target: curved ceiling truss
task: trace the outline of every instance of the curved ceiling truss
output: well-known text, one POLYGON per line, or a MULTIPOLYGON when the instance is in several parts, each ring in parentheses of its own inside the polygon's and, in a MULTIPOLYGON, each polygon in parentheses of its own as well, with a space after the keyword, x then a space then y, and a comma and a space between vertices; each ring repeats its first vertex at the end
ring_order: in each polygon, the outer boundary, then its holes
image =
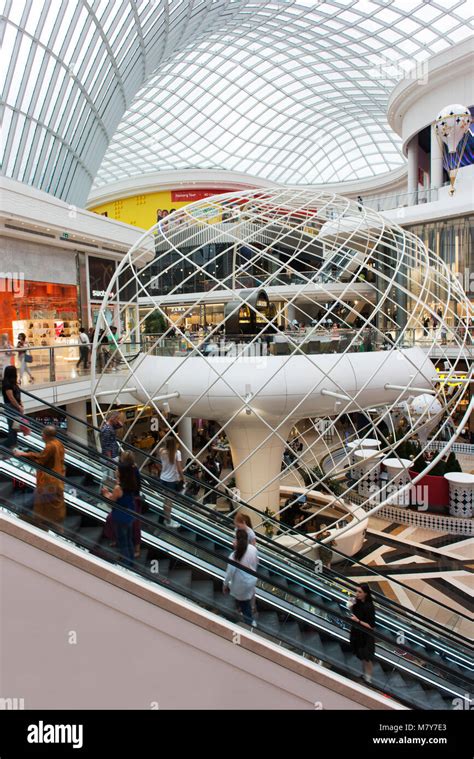
POLYGON ((386 108, 391 89, 412 67, 422 82, 427 57, 469 36, 469 4, 461 0, 414 0, 331 0, 327 3, 286 0, 73 0, 4 0, 1 36, 5 64, 0 71, 3 116, 2 165, 6 175, 45 190, 69 202, 84 205, 93 182, 97 188, 114 181, 161 170, 207 168, 245 171, 274 182, 293 184, 357 180, 389 171, 403 164, 399 140, 386 123, 386 108))

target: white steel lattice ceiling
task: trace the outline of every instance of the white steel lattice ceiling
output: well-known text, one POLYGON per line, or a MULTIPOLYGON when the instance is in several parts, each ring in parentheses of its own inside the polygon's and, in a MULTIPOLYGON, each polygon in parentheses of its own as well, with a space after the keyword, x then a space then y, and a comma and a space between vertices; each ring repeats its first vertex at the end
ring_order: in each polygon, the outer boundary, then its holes
POLYGON ((83 206, 92 185, 99 188, 115 181, 162 170, 200 168, 239 170, 279 183, 296 184, 353 180, 383 173, 403 165, 399 141, 386 123, 386 105, 393 86, 415 66, 419 68, 428 57, 469 36, 471 9, 464 0, 333 0, 326 2, 223 0, 4 0, 2 28, 3 65, 0 70, 3 119, 2 155, 3 173, 83 206))

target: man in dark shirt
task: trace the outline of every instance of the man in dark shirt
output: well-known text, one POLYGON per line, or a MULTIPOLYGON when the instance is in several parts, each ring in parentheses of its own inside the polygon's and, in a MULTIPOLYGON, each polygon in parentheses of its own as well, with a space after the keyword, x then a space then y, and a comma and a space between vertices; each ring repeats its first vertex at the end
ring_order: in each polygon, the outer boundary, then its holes
POLYGON ((100 442, 103 455, 115 461, 118 460, 119 452, 119 446, 117 440, 117 430, 123 426, 122 424, 120 412, 114 411, 108 415, 107 419, 103 424, 100 431, 100 442))

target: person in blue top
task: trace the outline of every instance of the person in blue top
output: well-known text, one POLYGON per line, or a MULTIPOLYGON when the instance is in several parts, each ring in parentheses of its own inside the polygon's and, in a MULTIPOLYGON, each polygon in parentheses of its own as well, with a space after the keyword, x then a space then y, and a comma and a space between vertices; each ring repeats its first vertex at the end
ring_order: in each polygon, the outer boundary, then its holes
POLYGON ((120 509, 112 507, 112 520, 121 560, 124 565, 132 567, 134 562, 133 525, 135 518, 135 500, 138 488, 138 484, 134 467, 126 463, 120 463, 117 470, 117 483, 112 491, 102 487, 102 494, 110 500, 115 502, 120 509))

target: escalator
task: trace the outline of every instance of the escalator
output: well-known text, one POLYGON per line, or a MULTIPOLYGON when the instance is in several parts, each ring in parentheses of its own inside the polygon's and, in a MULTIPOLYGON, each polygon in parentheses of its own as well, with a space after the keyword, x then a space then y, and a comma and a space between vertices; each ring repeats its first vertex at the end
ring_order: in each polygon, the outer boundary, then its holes
MULTIPOLYGON (((260 564, 257 574, 257 632, 303 656, 316 660, 345 676, 357 680, 361 673, 361 663, 350 653, 347 594, 355 585, 331 572, 316 577, 312 562, 259 535, 260 564)), ((163 523, 163 497, 170 498, 170 491, 163 491, 156 479, 143 475, 143 492, 150 510, 140 517, 142 532, 140 559, 135 562, 132 571, 148 581, 164 586, 207 609, 234 621, 239 621, 233 600, 222 593, 222 581, 232 545, 233 527, 228 517, 181 494, 172 494, 173 518, 179 521, 180 529, 167 528, 163 523)), ((377 626, 375 634, 377 656, 373 674, 373 687, 416 709, 450 709, 455 698, 464 698, 472 689, 469 667, 470 649, 467 640, 411 612, 409 619, 403 609, 381 597, 376 597, 377 626)), ((66 540, 108 561, 119 562, 117 552, 104 537, 103 530, 110 503, 99 494, 99 483, 110 463, 93 450, 63 438, 66 448, 65 496, 67 511, 63 535, 57 539, 66 540)), ((0 505, 23 518, 31 519, 31 499, 37 466, 14 455, 0 460, 0 505)), ((43 447, 39 439, 40 426, 31 421, 32 434, 21 443, 32 449, 43 447)))

